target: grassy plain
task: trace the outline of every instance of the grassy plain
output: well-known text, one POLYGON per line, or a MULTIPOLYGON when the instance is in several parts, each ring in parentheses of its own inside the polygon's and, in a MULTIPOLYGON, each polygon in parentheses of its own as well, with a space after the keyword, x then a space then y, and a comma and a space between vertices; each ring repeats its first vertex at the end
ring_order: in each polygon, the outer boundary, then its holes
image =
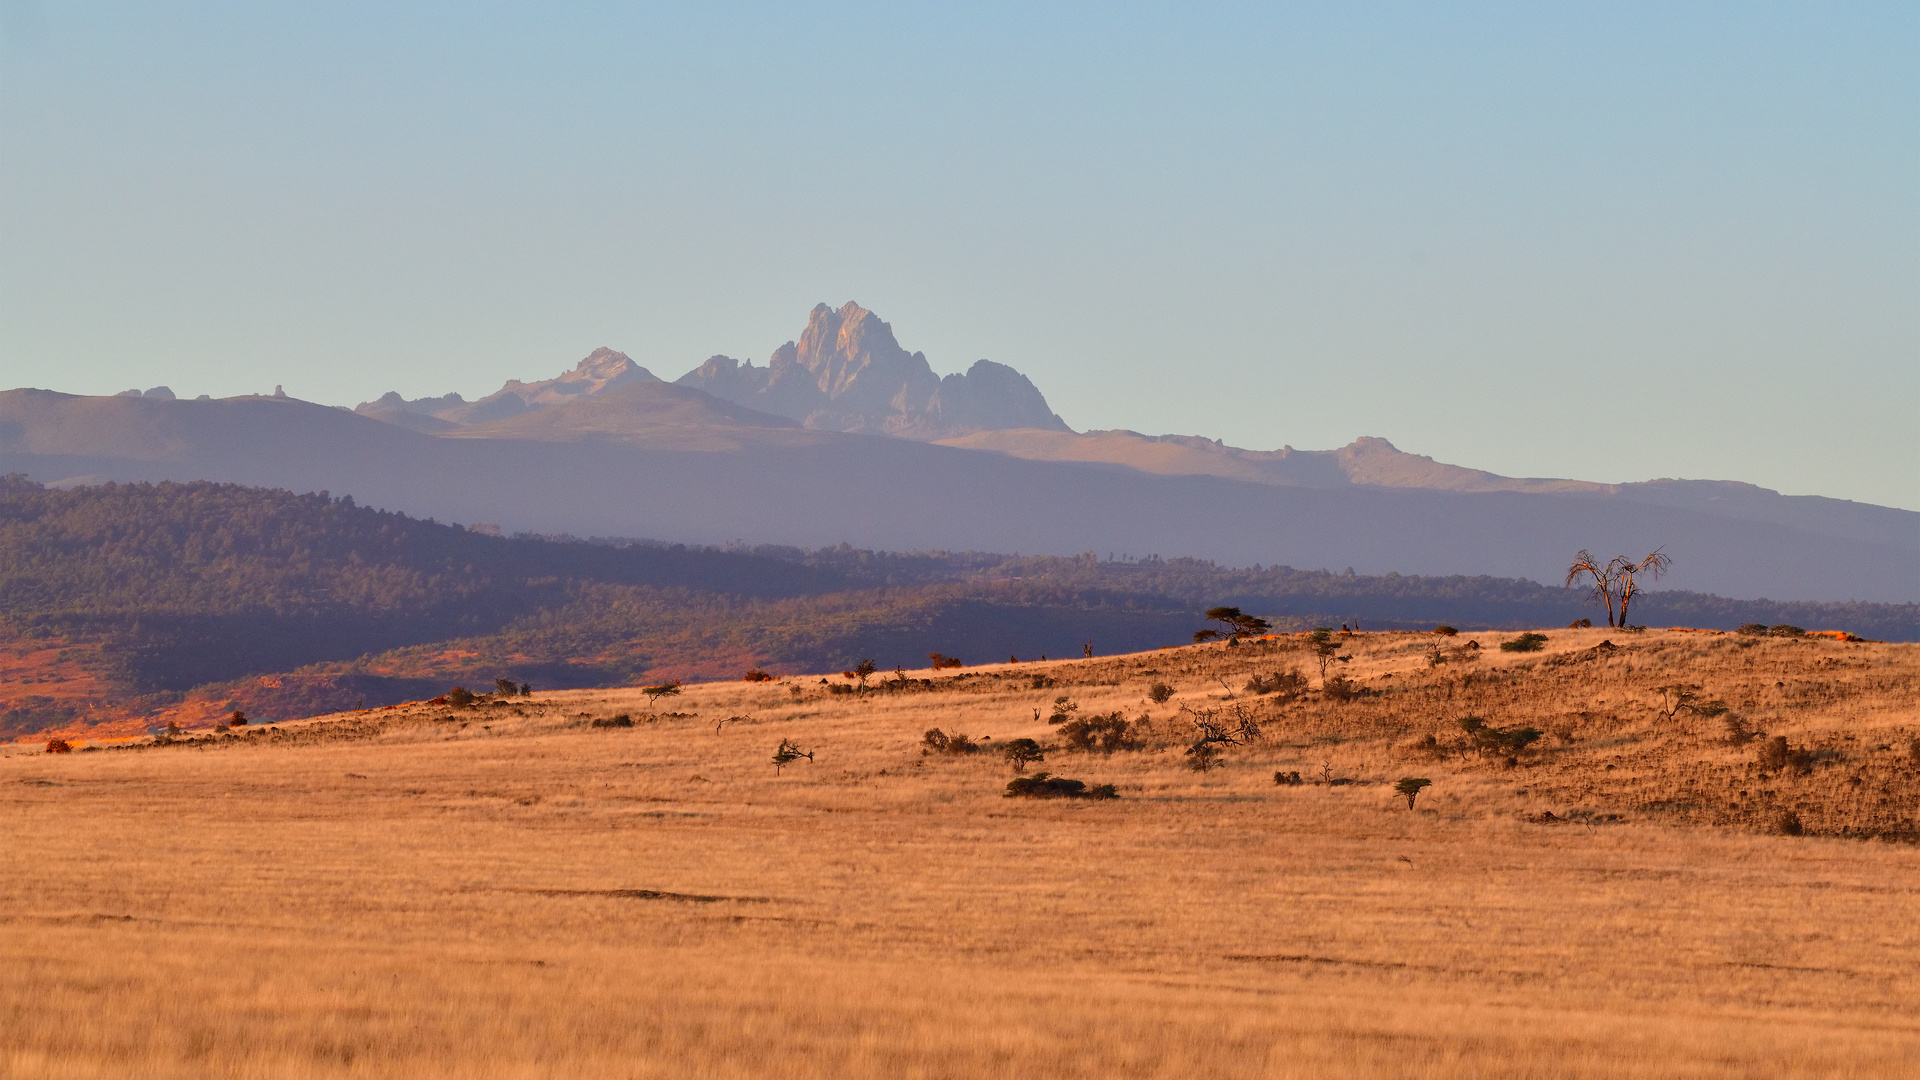
POLYGON ((1367 693, 1341 703, 1314 689, 1289 702, 1242 689, 1250 674, 1319 670, 1294 638, 1082 661, 912 673, 900 688, 833 694, 818 676, 693 686, 653 707, 635 691, 560 692, 461 710, 423 706, 54 756, 26 744, 0 749, 0 1078, 84 1077, 1880 1077, 1920 1074, 1920 767, 1920 646, 1554 630, 1542 653, 1500 653, 1501 635, 1362 634, 1334 668, 1367 693), (923 731, 1059 741, 1044 717, 1064 695, 1077 712, 1147 716, 1146 749, 1100 756, 1054 750, 1038 768, 1119 788, 1113 801, 1003 799, 1012 769, 995 754, 923 755, 923 731), (1654 687, 1684 682, 1729 705, 1748 731, 1788 737, 1800 764, 1765 771, 1720 718, 1660 715, 1654 687), (1265 734, 1204 775, 1184 768, 1185 706, 1254 716, 1265 734), (1470 749, 1457 718, 1547 733, 1513 759, 1470 749), (1434 781, 1411 812, 1389 785, 1408 775, 1434 781), (769 756, 784 737, 815 753, 776 773, 769 756), (1768 832, 1790 810, 1809 835, 1768 832), (1145 696, 1161 680, 1177 691, 1162 705, 1145 696))

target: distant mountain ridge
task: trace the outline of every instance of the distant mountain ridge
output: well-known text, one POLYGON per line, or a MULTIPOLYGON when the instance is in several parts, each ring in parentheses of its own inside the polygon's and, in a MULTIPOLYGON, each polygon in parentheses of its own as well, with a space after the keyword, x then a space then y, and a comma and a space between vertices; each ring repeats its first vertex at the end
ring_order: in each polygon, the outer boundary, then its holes
MULTIPOLYGON (((878 434, 923 440, 957 437, 985 430, 1024 429, 1070 432, 1031 381, 1011 367, 981 359, 964 374, 936 375, 922 352, 907 353, 898 343, 889 324, 852 301, 835 310, 817 304, 801 337, 776 348, 765 368, 718 354, 674 382, 681 386, 816 430, 878 434)), ((511 379, 496 393, 470 403, 455 392, 438 398, 404 399, 395 391, 356 407, 360 414, 433 434, 515 417, 551 406, 577 404, 616 389, 660 380, 625 354, 602 346, 556 379, 527 383, 511 379)))

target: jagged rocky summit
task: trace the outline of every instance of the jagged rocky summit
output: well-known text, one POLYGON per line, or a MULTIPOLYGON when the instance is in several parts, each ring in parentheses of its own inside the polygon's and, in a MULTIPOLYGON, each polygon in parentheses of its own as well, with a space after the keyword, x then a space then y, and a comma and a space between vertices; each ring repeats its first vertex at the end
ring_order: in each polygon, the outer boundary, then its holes
MULTIPOLYGON (((790 419, 817 430, 883 434, 923 440, 953 438, 983 431, 1014 429, 1070 430, 1026 377, 1006 365, 980 359, 964 374, 936 376, 922 352, 907 353, 897 342, 888 324, 851 301, 836 311, 821 303, 813 309, 805 333, 775 350, 765 368, 718 354, 675 382, 745 408, 790 419)), ((533 383, 510 380, 500 391, 470 403, 457 394, 409 400, 392 391, 355 409, 361 414, 424 431, 437 432, 504 419, 544 407, 582 401, 615 388, 660 380, 622 353, 602 347, 559 378, 533 383)))
POLYGON ((821 303, 812 310, 805 333, 774 351, 765 368, 718 354, 676 382, 742 405, 797 420, 809 428, 846 432, 877 433, 925 440, 955 437, 979 431, 1015 429, 1071 430, 1049 407, 1041 391, 1015 369, 982 358, 965 373, 937 377, 922 352, 908 353, 899 345, 888 323, 851 301, 836 311, 821 303))

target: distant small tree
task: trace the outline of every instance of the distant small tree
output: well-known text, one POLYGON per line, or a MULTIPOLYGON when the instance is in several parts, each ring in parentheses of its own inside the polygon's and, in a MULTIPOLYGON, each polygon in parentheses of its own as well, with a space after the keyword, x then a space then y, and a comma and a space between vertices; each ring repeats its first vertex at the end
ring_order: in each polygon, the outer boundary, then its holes
POLYGON ((1002 754, 1016 771, 1023 771, 1028 764, 1044 761, 1044 748, 1035 740, 1028 737, 1010 741, 1002 747, 1002 754))
POLYGON ((758 682, 773 681, 775 677, 756 667, 748 670, 743 677, 743 681, 752 682, 758 682))
POLYGON ((1431 780, 1424 778, 1402 778, 1395 785, 1394 789, 1397 794, 1406 797, 1409 811, 1414 809, 1416 799, 1419 793, 1427 787, 1431 786, 1431 780))
MULTIPOLYGON (((473 704, 475 696, 463 686, 454 686, 446 695, 449 704, 456 707, 466 707, 473 704)), ((245 722, 244 716, 237 717, 241 723, 245 722)))
POLYGON ((519 691, 520 695, 524 697, 530 697, 533 691, 531 685, 524 682, 520 684, 519 691))
POLYGON ((1193 641, 1199 643, 1223 637, 1236 642, 1240 637, 1264 634, 1272 627, 1269 621, 1243 613, 1238 607, 1221 606, 1206 610, 1205 616, 1208 620, 1221 623, 1225 630, 1205 629, 1194 632, 1193 641))
MULTIPOLYGON (((226 726, 230 727, 245 726, 248 722, 248 718, 242 710, 235 710, 228 717, 226 726)), ((456 687, 455 690, 465 694, 461 688, 456 687)), ((468 703, 472 701, 472 696, 468 693, 468 703)), ((450 692, 449 699, 453 701, 453 696, 450 692)), ((456 704, 461 704, 457 701, 452 702, 456 704)))
POLYGON ((1156 681, 1149 686, 1147 693, 1149 700, 1156 704, 1163 704, 1173 696, 1174 691, 1171 686, 1163 682, 1156 681))
POLYGON ((873 660, 869 658, 863 660, 852 669, 852 673, 858 682, 861 690, 864 691, 867 681, 877 670, 873 660))
POLYGON ((651 705, 657 706, 658 700, 664 697, 678 696, 681 692, 681 683, 677 680, 669 682, 640 688, 641 692, 648 697, 651 705))
POLYGON ((780 744, 772 758, 772 762, 776 768, 776 775, 779 775, 782 769, 795 761, 803 758, 812 763, 814 756, 813 751, 803 750, 790 740, 782 738, 780 744))
POLYGON ((500 677, 495 680, 495 691, 497 696, 502 697, 515 696, 517 692, 517 684, 511 679, 500 677))
POLYGON ((1724 701, 1717 699, 1707 700, 1700 697, 1699 688, 1680 684, 1657 687, 1657 691, 1661 696, 1661 703, 1657 710, 1662 719, 1673 721, 1680 712, 1691 712, 1707 718, 1717 717, 1728 712, 1729 708, 1724 701))
POLYGON ((1342 644, 1335 638, 1331 628, 1321 627, 1313 630, 1306 640, 1309 650, 1317 661, 1322 684, 1325 685, 1327 668, 1334 662, 1351 662, 1352 656, 1339 654, 1342 644))
POLYGON ((72 752, 72 745, 64 739, 55 738, 48 741, 44 751, 49 754, 63 754, 72 752))
POLYGON ((1546 635, 1535 632, 1528 631, 1500 644, 1501 650, 1511 652, 1533 652, 1540 651, 1547 643, 1549 639, 1546 635))
POLYGON ((1630 603, 1639 592, 1638 577, 1644 575, 1649 581, 1656 581, 1668 572, 1673 560, 1661 550, 1656 550, 1637 563, 1631 562, 1623 556, 1617 556, 1610 564, 1620 608, 1619 626, 1628 627, 1628 611, 1630 603))

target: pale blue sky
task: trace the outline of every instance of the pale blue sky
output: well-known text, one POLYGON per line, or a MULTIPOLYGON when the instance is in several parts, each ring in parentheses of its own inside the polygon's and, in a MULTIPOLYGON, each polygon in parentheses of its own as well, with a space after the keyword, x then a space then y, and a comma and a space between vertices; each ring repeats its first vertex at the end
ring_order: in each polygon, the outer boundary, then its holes
POLYGON ((1212 435, 1246 447, 1328 448, 1367 433, 1439 459, 1505 473, 1610 480, 1707 476, 1920 509, 1920 17, 1914 4, 1133 6, 276 3, 0 1, 0 382, 98 394, 164 383, 183 395, 271 391, 347 405, 385 392, 482 395, 509 378, 549 378, 598 345, 613 345, 670 379, 718 351, 763 362, 820 301, 872 307, 943 373, 988 356, 1029 373, 1070 425, 1212 435))

